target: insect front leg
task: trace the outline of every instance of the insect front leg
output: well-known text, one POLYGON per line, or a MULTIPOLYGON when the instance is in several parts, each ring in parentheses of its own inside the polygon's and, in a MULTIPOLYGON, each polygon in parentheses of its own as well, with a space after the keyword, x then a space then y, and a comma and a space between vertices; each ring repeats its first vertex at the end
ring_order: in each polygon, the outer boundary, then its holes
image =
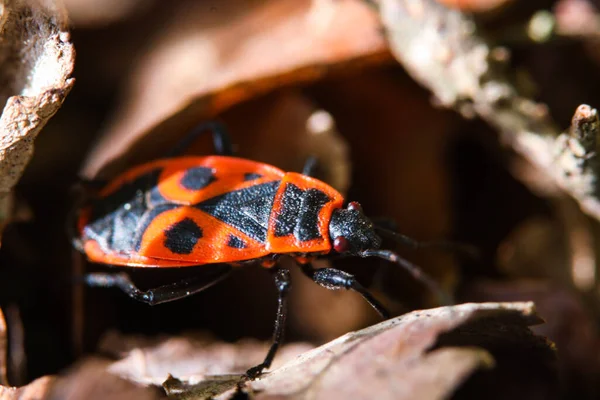
POLYGON ((290 272, 286 269, 275 266, 273 270, 276 287, 278 292, 278 305, 272 344, 263 362, 255 367, 251 368, 246 372, 246 376, 250 379, 254 379, 261 374, 263 370, 269 368, 283 339, 285 328, 285 324, 287 313, 287 296, 291 286, 291 279, 290 272))
POLYGON ((313 281, 321 286, 331 290, 337 290, 341 289, 352 290, 360 294, 375 310, 381 317, 385 319, 389 318, 390 314, 380 302, 375 299, 371 293, 359 283, 353 275, 341 270, 330 268, 315 269, 310 263, 301 265, 303 273, 313 281))
POLYGON ((231 270, 231 266, 225 266, 212 276, 198 276, 184 279, 174 283, 147 290, 141 290, 134 284, 127 273, 91 273, 84 276, 84 281, 88 286, 108 288, 115 287, 120 289, 129 296, 134 299, 151 305, 155 305, 181 299, 195 294, 212 286, 227 277, 231 270))

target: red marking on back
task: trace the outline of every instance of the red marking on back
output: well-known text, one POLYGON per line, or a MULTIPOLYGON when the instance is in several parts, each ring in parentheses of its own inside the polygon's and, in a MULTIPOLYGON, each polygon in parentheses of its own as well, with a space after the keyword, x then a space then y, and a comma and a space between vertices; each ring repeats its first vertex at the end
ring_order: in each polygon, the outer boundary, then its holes
POLYGON ((195 264, 224 263, 247 260, 261 257, 270 254, 263 244, 254 240, 245 234, 213 217, 195 208, 185 206, 164 212, 155 218, 145 231, 138 254, 144 257, 165 260, 175 260, 181 262, 186 262, 195 264), (165 246, 165 229, 186 218, 193 220, 202 230, 202 236, 190 254, 175 254, 165 246), (244 241, 246 248, 232 248, 227 245, 231 233, 244 241))
POLYGON ((157 169, 162 170, 158 180, 158 188, 163 197, 176 204, 191 205, 222 194, 252 186, 258 184, 281 179, 285 175, 284 171, 270 165, 240 158, 220 156, 207 156, 205 157, 182 157, 171 159, 163 159, 150 162, 133 168, 120 175, 116 178, 100 192, 100 197, 104 197, 117 190, 126 183, 134 180, 141 175, 157 169), (216 180, 204 188, 197 190, 190 190, 183 187, 180 183, 186 171, 194 167, 204 167, 212 169, 216 180), (262 177, 251 181, 245 181, 245 176, 248 172, 262 175, 262 177))

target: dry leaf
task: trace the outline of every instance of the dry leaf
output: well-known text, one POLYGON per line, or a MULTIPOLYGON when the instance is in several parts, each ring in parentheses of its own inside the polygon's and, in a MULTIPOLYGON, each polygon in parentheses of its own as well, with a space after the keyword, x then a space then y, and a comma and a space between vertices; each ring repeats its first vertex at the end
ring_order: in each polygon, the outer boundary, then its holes
POLYGON ((153 39, 148 54, 139 60, 138 67, 132 73, 129 86, 118 112, 107 131, 91 154, 82 173, 92 178, 107 161, 118 157, 149 129, 159 123, 166 124, 163 131, 168 137, 179 133, 168 120, 177 114, 177 126, 190 126, 202 119, 214 117, 218 113, 242 101, 286 84, 313 80, 322 76, 335 66, 371 60, 388 59, 387 47, 379 32, 379 25, 376 14, 360 0, 302 0, 240 1, 229 0, 216 2, 196 2, 174 10, 170 23, 153 39))
MULTIPOLYGON (((35 138, 46 123, 59 108, 74 83, 70 77, 74 63, 74 52, 66 25, 66 17, 62 9, 51 1, 31 1, 5 0, 0 6, 0 94, 0 104, 5 104, 0 121, 0 198, 7 196, 22 174, 33 153, 33 143, 35 138)), ((8 218, 10 213, 10 201, 3 198, 0 216, 4 219, 8 218)))
MULTIPOLYGON (((327 344, 298 356, 254 381, 244 383, 245 390, 253 391, 259 399, 272 398, 327 398, 430 399, 447 397, 480 367, 491 368, 495 365, 494 358, 500 354, 503 369, 515 361, 502 355, 514 352, 527 356, 530 362, 546 370, 554 357, 553 349, 544 339, 533 335, 526 326, 542 322, 535 312, 532 303, 471 303, 456 306, 416 311, 343 336, 327 344)), ((230 398, 240 380, 241 372, 263 358, 267 346, 244 341, 234 345, 210 342, 206 339, 177 338, 161 340, 157 344, 117 337, 110 340, 113 344, 127 342, 126 348, 131 348, 125 358, 110 366, 110 370, 130 379, 148 383, 156 381, 170 373, 164 385, 171 397, 181 399, 199 399, 217 395, 221 398, 230 398), (213 372, 221 375, 206 376, 213 372)), ((289 344, 276 360, 281 363, 299 353, 302 348, 289 344)))
MULTIPOLYGON (((532 303, 497 303, 471 304, 416 311, 343 336, 325 345, 305 353, 281 367, 246 385, 246 389, 255 393, 258 399, 303 399, 307 398, 352 399, 434 399, 447 397, 478 368, 494 366, 493 356, 485 350, 502 352, 503 347, 518 348, 543 365, 553 357, 553 351, 544 340, 531 334, 527 326, 541 321, 535 314, 532 303)), ((222 377, 195 385, 186 385, 172 378, 165 382, 166 390, 177 398, 195 399, 206 398, 207 394, 216 395, 219 388, 234 381, 235 377, 222 377)), ((233 394, 231 390, 217 398, 229 398, 233 394)))
MULTIPOLYGON (((113 353, 118 350, 123 359, 112 364, 108 367, 108 371, 137 383, 161 385, 171 375, 189 382, 199 382, 210 376, 244 371, 262 362, 268 350, 269 344, 252 340, 243 340, 234 344, 219 342, 210 336, 193 335, 189 334, 184 336, 152 339, 128 336, 112 333, 103 340, 101 349, 113 353)), ((277 356, 273 366, 275 368, 292 359, 313 347, 307 344, 295 343, 283 346, 277 356)))
POLYGON ((89 358, 75 364, 66 375, 57 378, 48 397, 43 400, 103 400, 107 399, 114 400, 156 400, 163 399, 166 397, 160 391, 153 388, 143 387, 118 377, 106 371, 110 361, 93 358, 89 358))

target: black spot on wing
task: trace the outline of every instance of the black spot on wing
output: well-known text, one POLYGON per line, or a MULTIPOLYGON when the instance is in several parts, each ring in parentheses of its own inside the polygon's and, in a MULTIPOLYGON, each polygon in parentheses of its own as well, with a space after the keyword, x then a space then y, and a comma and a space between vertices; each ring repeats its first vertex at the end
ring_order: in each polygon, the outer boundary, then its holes
POLYGON ((176 254, 190 254, 193 250, 198 241, 203 235, 202 229, 191 218, 186 218, 178 222, 177 222, 165 230, 165 239, 164 244, 166 248, 176 254))
POLYGON ((263 177, 263 175, 256 173, 245 173, 244 175, 244 179, 245 181, 249 181, 261 178, 263 177))
POLYGON ((300 241, 307 241, 320 238, 318 215, 323 206, 331 200, 328 195, 321 191, 313 188, 305 190, 301 189, 294 184, 288 183, 285 189, 281 209, 277 217, 275 225, 275 236, 281 237, 292 234, 300 241))
POLYGON ((212 216, 235 228, 254 239, 264 243, 266 240, 269 219, 275 195, 281 181, 272 181, 223 194, 204 201, 195 205, 195 207, 212 216))
POLYGON ((179 205, 175 204, 163 204, 158 206, 147 211, 138 222, 138 225, 132 236, 132 247, 135 251, 139 252, 144 234, 147 229, 157 216, 167 211, 180 207, 179 205))
POLYGON ((189 190, 199 190, 204 188, 216 180, 212 169, 205 167, 193 167, 186 170, 180 182, 181 186, 189 190))
POLYGON ((241 249, 245 248, 247 247, 245 242, 240 238, 234 235, 230 234, 228 240, 227 246, 234 248, 241 249))

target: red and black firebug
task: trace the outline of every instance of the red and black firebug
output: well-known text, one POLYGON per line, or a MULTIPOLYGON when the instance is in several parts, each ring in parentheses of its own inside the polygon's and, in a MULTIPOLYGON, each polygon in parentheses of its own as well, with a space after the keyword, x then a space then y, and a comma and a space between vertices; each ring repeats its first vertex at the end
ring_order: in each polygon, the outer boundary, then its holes
MULTIPOLYGON (((264 362, 247 371, 246 376, 253 379, 270 366, 283 336, 286 313, 286 297, 291 285, 289 271, 277 265, 277 259, 284 254, 293 257, 306 275, 318 284, 331 290, 346 289, 357 291, 384 319, 389 313, 351 274, 335 268, 313 269, 310 260, 336 254, 381 258, 400 265, 442 297, 446 294, 418 268, 391 251, 379 249, 383 240, 379 235, 416 247, 418 242, 375 224, 365 216, 359 204, 351 201, 345 208, 343 196, 329 185, 310 176, 315 163, 309 162, 303 173, 285 172, 273 166, 232 156, 230 140, 220 125, 213 122, 201 125, 187 136, 167 157, 133 167, 106 184, 77 211, 74 244, 91 262, 118 266, 171 268, 213 264, 239 265, 248 262, 257 262, 273 272, 278 293, 278 306, 273 342, 264 362), (212 133, 217 155, 205 156, 183 156, 183 152, 197 137, 206 132, 212 133)), ((230 267, 224 269, 208 283, 204 280, 200 283, 191 279, 144 291, 137 288, 125 273, 92 273, 85 276, 88 286, 117 287, 133 298, 153 305, 183 298, 198 292, 220 280, 229 272, 230 267)))

